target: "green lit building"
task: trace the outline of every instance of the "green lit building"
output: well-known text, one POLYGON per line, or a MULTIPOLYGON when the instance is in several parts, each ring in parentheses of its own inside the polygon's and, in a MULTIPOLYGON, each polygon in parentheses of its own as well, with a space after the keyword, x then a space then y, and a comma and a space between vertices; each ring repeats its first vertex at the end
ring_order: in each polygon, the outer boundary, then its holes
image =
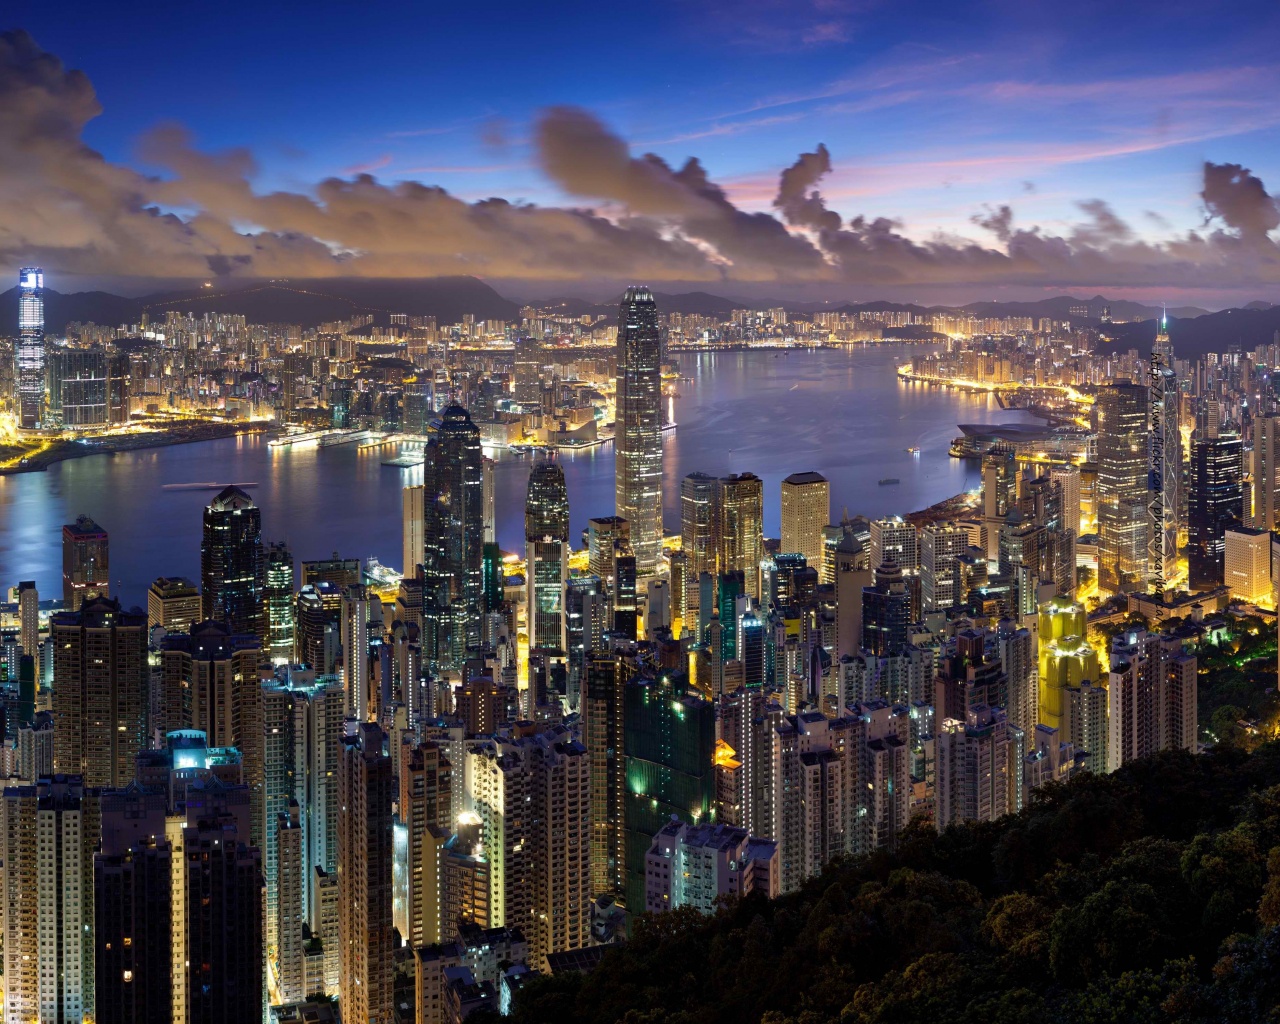
POLYGON ((624 739, 626 786, 624 804, 627 906, 633 912, 645 906, 645 858, 653 838, 673 815, 690 824, 704 824, 714 820, 715 784, 713 763, 715 746, 714 705, 688 690, 684 674, 656 678, 642 678, 626 683, 624 699, 624 739))

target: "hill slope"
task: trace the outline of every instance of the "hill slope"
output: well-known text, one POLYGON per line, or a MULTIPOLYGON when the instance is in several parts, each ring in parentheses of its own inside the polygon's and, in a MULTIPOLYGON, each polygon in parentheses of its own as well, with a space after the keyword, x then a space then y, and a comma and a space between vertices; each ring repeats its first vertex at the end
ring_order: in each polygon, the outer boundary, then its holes
POLYGON ((995 824, 961 827, 939 836, 929 826, 912 826, 896 852, 832 867, 800 891, 775 901, 749 897, 709 919, 684 911, 639 920, 630 943, 611 952, 592 974, 539 978, 520 992, 511 1024, 574 1020, 587 1024, 953 1024, 1032 1024, 1065 1019, 1077 1024, 1275 1021, 1280 990, 1280 745, 1273 744, 1250 756, 1229 749, 1196 757, 1178 753, 1132 763, 1111 776, 1086 776, 1050 789, 1022 814, 995 824))

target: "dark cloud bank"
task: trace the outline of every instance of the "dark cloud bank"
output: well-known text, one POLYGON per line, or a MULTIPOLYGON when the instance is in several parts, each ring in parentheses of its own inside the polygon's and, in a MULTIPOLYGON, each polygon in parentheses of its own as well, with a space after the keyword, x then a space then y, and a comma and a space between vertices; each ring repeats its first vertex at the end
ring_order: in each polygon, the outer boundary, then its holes
POLYGON ((655 155, 633 156, 627 144, 587 111, 562 106, 543 111, 534 127, 534 152, 540 168, 561 191, 584 202, 582 208, 539 207, 493 198, 471 203, 419 182, 382 183, 369 174, 321 180, 308 193, 254 191, 255 160, 247 150, 202 153, 179 126, 156 128, 140 144, 144 158, 165 171, 157 179, 109 162, 82 142, 82 128, 102 111, 88 77, 65 67, 24 32, 0 33, 0 258, 10 264, 34 260, 62 274, 177 278, 232 277, 414 277, 463 273, 513 281, 642 280, 765 287, 1072 288, 1268 289, 1280 282, 1280 249, 1270 235, 1280 224, 1280 208, 1257 177, 1237 164, 1205 164, 1202 197, 1206 218, 1202 229, 1155 243, 1143 241, 1100 198, 1081 201, 1081 222, 1066 236, 1020 226, 1008 205, 976 215, 973 222, 997 240, 993 246, 953 237, 914 242, 889 218, 843 217, 829 208, 819 189, 832 164, 823 144, 781 172, 772 214, 741 210, 694 157, 676 169, 655 155))

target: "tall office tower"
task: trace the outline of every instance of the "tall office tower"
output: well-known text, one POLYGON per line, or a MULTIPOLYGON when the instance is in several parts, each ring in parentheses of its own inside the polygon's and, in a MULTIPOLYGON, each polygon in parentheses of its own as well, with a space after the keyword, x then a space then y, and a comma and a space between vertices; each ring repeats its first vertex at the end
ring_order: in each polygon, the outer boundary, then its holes
POLYGON ((308 870, 304 861, 304 847, 300 808, 296 800, 290 799, 287 811, 278 814, 276 820, 277 878, 276 922, 275 926, 276 974, 280 1003, 289 1003, 303 1000, 309 994, 306 989, 303 929, 306 922, 304 910, 308 870))
POLYGON ((94 894, 93 853, 98 841, 100 806, 97 792, 85 787, 80 777, 58 775, 33 785, 7 788, 3 791, 3 820, 5 1016, 6 1022, 77 1022, 94 1018, 94 894))
POLYGON ((603 581, 608 591, 612 594, 615 578, 615 558, 620 551, 630 553, 630 522, 615 516, 590 519, 588 525, 588 566, 590 573, 603 581))
POLYGON ((1130 760, 1149 756, 1163 750, 1196 750, 1197 734, 1198 659, 1186 651, 1178 639, 1138 631, 1120 634, 1113 639, 1111 651, 1111 669, 1107 686, 1109 730, 1106 770, 1114 771, 1130 760))
POLYGON ((95 981, 96 1023, 101 1024, 168 1024, 174 1019, 171 972, 172 946, 172 904, 173 852, 160 833, 159 839, 141 838, 119 852, 100 851, 94 855, 95 981))
POLYGON ((496 543, 496 497, 494 473, 496 464, 495 460, 487 457, 482 457, 482 487, 483 527, 484 541, 486 545, 496 543))
POLYGON ((863 590, 874 585, 874 575, 869 565, 867 552, 859 541, 851 534, 844 534, 829 556, 832 570, 836 605, 836 648, 833 657, 837 659, 854 654, 863 646, 864 618, 863 590))
POLYGON ((266 1007, 262 871, 259 850, 248 844, 231 817, 220 817, 213 820, 201 819, 183 830, 184 892, 186 935, 185 963, 187 1020, 190 1024, 233 1024, 262 1018, 266 1007))
POLYGON ((964 720, 948 718, 941 723, 935 736, 936 763, 935 824, 940 832, 953 825, 969 822, 990 822, 1022 809, 1022 775, 1026 741, 1023 732, 1008 721, 1001 709, 983 706, 970 709, 964 720))
POLYGON ((816 472, 793 473, 781 483, 781 552, 786 553, 797 552, 804 555, 808 564, 821 572, 825 556, 822 531, 830 518, 830 485, 826 478, 816 472))
POLYGON ((920 563, 918 534, 915 526, 898 516, 893 516, 870 521, 869 564, 873 569, 891 560, 906 574, 913 574, 918 570, 920 563))
POLYGON ((1222 585, 1224 579, 1225 531, 1242 526, 1244 519, 1243 496, 1241 477, 1242 442, 1238 435, 1225 434, 1212 438, 1193 438, 1191 449, 1188 528, 1189 539, 1188 548, 1189 588, 1192 592, 1212 589, 1222 585))
POLYGON ((193 581, 184 577, 159 577, 151 585, 148 591, 147 604, 149 627, 161 627, 167 632, 188 632, 192 626, 202 620, 202 607, 199 589, 193 581))
POLYGON ((341 635, 339 623, 342 599, 341 591, 327 583, 303 585, 297 596, 295 622, 295 662, 311 666, 320 675, 332 675, 340 661, 340 649, 341 635))
POLYGON ((515 400, 523 412, 541 410, 542 400, 542 350, 538 339, 527 336, 519 336, 514 342, 514 370, 515 400))
POLYGON ((383 619, 381 601, 366 585, 347 586, 343 595, 339 620, 344 686, 347 697, 347 716, 358 721, 373 720, 374 695, 372 689, 373 674, 370 662, 370 645, 383 634, 383 619))
POLYGON ((638 574, 645 577, 656 573, 661 565, 663 530, 662 488, 663 476, 661 369, 661 340, 657 311, 652 293, 645 287, 627 288, 620 307, 617 337, 615 407, 616 516, 629 521, 638 574))
POLYGON ((483 504, 483 467, 479 433, 466 410, 454 404, 443 410, 440 428, 425 452, 424 586, 423 655, 429 669, 461 669, 468 650, 479 646, 482 596, 483 504))
POLYGON ((34 581, 23 581, 18 584, 18 602, 19 642, 24 654, 34 657, 39 654, 39 594, 34 581))
POLYGON ((1149 524, 1148 547, 1148 573, 1153 594, 1162 594, 1176 573, 1179 514, 1179 486, 1181 478, 1181 438, 1178 427, 1178 389, 1171 344, 1168 337, 1166 318, 1162 317, 1150 357, 1150 374, 1148 405, 1150 418, 1148 504, 1149 524))
POLYGON ((392 979, 393 975, 392 805, 395 799, 392 758, 383 753, 385 734, 375 723, 360 723, 354 736, 345 737, 337 774, 340 797, 338 824, 338 857, 341 991, 347 1018, 371 1024, 391 1024, 393 1017, 392 979))
POLYGON ((609 627, 608 614, 608 599, 598 577, 589 575, 570 578, 565 585, 566 650, 568 657, 568 694, 571 708, 581 711, 581 702, 590 652, 602 650, 603 638, 609 627))
POLYGON ((624 688, 623 743, 626 764, 624 805, 627 908, 643 908, 645 857, 655 835, 673 816, 695 825, 711 819, 716 800, 714 764, 715 742, 714 704, 688 691, 669 675, 657 679, 642 678, 629 681, 624 688))
POLYGON ((716 574, 718 552, 717 529, 719 517, 717 508, 718 480, 708 474, 696 472, 686 475, 681 482, 681 521, 682 551, 688 560, 686 607, 698 608, 698 595, 697 582, 703 572, 716 574))
POLYGON ((988 560, 995 561, 998 557, 998 541, 999 531, 1009 511, 1016 504, 1017 472, 1017 462, 1012 452, 991 453, 983 457, 982 468, 984 513, 983 520, 987 527, 987 546, 986 553, 988 560))
POLYGON ((109 596, 109 534, 87 515, 80 515, 74 524, 64 525, 62 529, 63 583, 63 605, 65 611, 79 611, 81 600, 109 596))
POLYGON ((265 641, 262 653, 275 664, 286 664, 292 661, 295 644, 295 578, 293 557, 287 546, 280 541, 268 545, 265 551, 264 588, 264 617, 265 641))
MULTIPOLYGON (((1251 527, 1269 531, 1280 528, 1280 413, 1271 412, 1257 416, 1253 421, 1253 438, 1252 461, 1253 493, 1251 527)), ((1246 515, 1251 511, 1246 507, 1246 515)))
POLYGON ((747 594, 759 602, 761 595, 761 573, 760 564, 764 554, 763 539, 763 481, 753 473, 731 474, 719 481, 717 509, 719 515, 716 533, 718 544, 718 562, 720 575, 737 572, 743 574, 747 594))
POLYGON ((525 508, 526 566, 527 584, 526 612, 530 647, 562 650, 566 648, 564 605, 564 590, 568 575, 569 535, 569 508, 563 468, 556 462, 545 460, 534 464, 528 479, 525 508))
POLYGON ((611 896, 622 900, 626 889, 626 864, 624 818, 624 801, 626 790, 626 760, 623 746, 627 669, 620 659, 604 651, 594 651, 587 661, 582 703, 583 736, 589 759, 591 816, 590 857, 591 888, 593 897, 611 896))
POLYGON ((306 561, 301 562, 301 582, 303 586, 325 583, 331 584, 339 595, 347 586, 360 584, 362 580, 362 571, 359 559, 343 559, 336 550, 329 559, 306 561))
POLYGON ((862 636, 860 646, 881 658, 896 653, 907 643, 910 614, 910 599, 901 569, 895 562, 889 561, 882 564, 875 570, 875 585, 862 588, 862 636))
POLYGON ((1272 597, 1274 588, 1271 573, 1271 532, 1251 529, 1244 527, 1226 529, 1224 536, 1224 572, 1223 581, 1234 599, 1248 603, 1268 602, 1272 597))
POLYGON ((149 685, 147 618, 140 610, 124 611, 118 601, 103 597, 85 601, 78 612, 58 612, 51 619, 50 637, 55 649, 52 706, 55 728, 54 762, 56 772, 83 777, 85 786, 124 787, 134 776, 136 755, 146 747, 149 685))
POLYGON ((924 611, 945 610, 965 600, 966 595, 961 593, 960 560, 969 546, 969 532, 962 527, 950 524, 930 524, 920 531, 920 552, 921 604, 924 611))
POLYGON ((204 618, 227 623, 233 633, 254 635, 265 640, 264 586, 265 568, 261 535, 261 512, 247 493, 235 486, 228 486, 215 497, 203 513, 203 537, 201 549, 201 585, 204 618))
POLYGON ((1148 465, 1148 393, 1146 388, 1125 379, 1099 388, 1094 408, 1098 439, 1097 504, 1099 533, 1098 589, 1108 593, 1145 589, 1147 581, 1147 542, 1149 531, 1147 507, 1148 465))
POLYGON ((452 798, 453 767, 438 743, 427 741, 413 745, 402 744, 400 752, 398 813, 395 827, 403 832, 405 849, 403 900, 406 927, 401 929, 403 938, 413 947, 442 941, 439 896, 440 879, 437 872, 433 876, 427 868, 438 861, 432 855, 435 833, 451 831, 454 821, 452 798))
POLYGON ((425 486, 420 484, 405 487, 402 492, 402 575, 407 578, 415 577, 424 557, 424 542, 423 533, 425 512, 424 503, 425 486))
POLYGON ((1081 499, 1081 475, 1079 466, 1069 465, 1052 465, 1049 471, 1050 480, 1062 486, 1062 528, 1074 530, 1078 536, 1081 531, 1082 508, 1081 499))
POLYGON ((18 336, 14 345, 14 378, 20 427, 24 429, 37 429, 42 426, 46 383, 45 362, 44 277, 41 267, 23 267, 19 273, 18 298, 18 336))

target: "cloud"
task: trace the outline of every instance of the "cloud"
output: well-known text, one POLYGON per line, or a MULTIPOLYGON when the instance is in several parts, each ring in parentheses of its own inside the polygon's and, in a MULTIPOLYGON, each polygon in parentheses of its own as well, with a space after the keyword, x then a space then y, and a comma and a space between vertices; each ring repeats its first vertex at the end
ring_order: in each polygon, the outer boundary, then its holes
POLYGON ((140 154, 161 172, 152 178, 105 159, 82 142, 83 129, 102 112, 89 79, 43 51, 25 32, 0 33, 0 258, 13 265, 36 260, 54 273, 175 278, 234 277, 413 276, 464 273, 509 280, 628 280, 825 285, 846 288, 870 285, 1245 289, 1280 284, 1280 251, 1270 234, 1280 226, 1280 210, 1260 179, 1237 164, 1204 164, 1202 197, 1210 229, 1145 242, 1100 198, 1080 201, 1081 222, 1060 233, 1016 225, 1013 206, 989 207, 972 219, 996 244, 951 236, 913 237, 892 217, 844 216, 829 206, 834 160, 824 144, 798 156, 770 185, 770 213, 742 209, 694 155, 677 167, 650 153, 634 154, 626 141, 587 111, 559 106, 541 113, 533 127, 533 159, 554 186, 581 206, 536 206, 496 197, 467 201, 439 187, 412 180, 384 183, 364 171, 323 179, 298 192, 256 189, 257 161, 249 150, 202 151, 181 125, 161 125, 139 142, 140 154))

